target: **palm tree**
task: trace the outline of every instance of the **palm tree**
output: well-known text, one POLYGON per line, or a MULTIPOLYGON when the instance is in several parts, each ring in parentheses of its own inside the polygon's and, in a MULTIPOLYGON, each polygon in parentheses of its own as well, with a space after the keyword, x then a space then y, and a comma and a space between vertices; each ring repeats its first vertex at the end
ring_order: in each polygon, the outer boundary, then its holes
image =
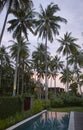
POLYGON ((2 39, 5 28, 7 21, 9 13, 11 9, 19 10, 19 8, 22 8, 20 7, 25 8, 26 8, 30 9, 33 5, 32 1, 30 0, 2 0, 4 1, 0 0, 0 11, 1 13, 6 5, 7 9, 6 14, 4 22, 1 33, 0 38, 0 45, 2 40, 2 39))
MULTIPOLYGON (((36 48, 36 51, 33 51, 32 56, 33 65, 35 69, 37 72, 37 76, 39 80, 42 79, 44 79, 45 75, 45 45, 41 43, 41 44, 38 45, 38 48, 36 48)), ((50 53, 48 51, 47 53, 47 59, 49 62, 49 57, 50 53)))
MULTIPOLYGON (((24 74, 24 60, 29 56, 29 52, 27 44, 28 44, 27 41, 24 40, 24 38, 21 38, 19 42, 19 39, 17 39, 17 42, 13 41, 10 42, 13 42, 13 45, 10 46, 10 50, 12 58, 16 60, 15 72, 14 81, 13 95, 15 96, 16 92, 16 87, 17 79, 17 71, 19 62, 19 58, 21 62, 22 61, 23 68, 22 69, 24 74)), ((22 93, 23 91, 23 74, 22 76, 22 93)), ((20 89, 18 88, 17 88, 18 91, 20 89)))
POLYGON ((22 65, 22 92, 21 92, 23 95, 24 82, 24 74, 25 66, 27 63, 26 64, 27 60, 27 59, 29 56, 29 51, 28 44, 30 44, 26 41, 24 41, 26 40, 22 38, 20 45, 21 46, 20 49, 21 47, 19 55, 20 61, 20 65, 22 65))
MULTIPOLYGON (((21 8, 17 11, 13 9, 12 8, 11 12, 16 18, 12 20, 9 21, 10 26, 8 27, 8 31, 11 31, 9 32, 13 31, 13 38, 17 38, 19 41, 20 43, 21 41, 21 37, 24 36, 25 36, 25 37, 28 41, 27 30, 27 29, 31 32, 33 33, 33 30, 32 29, 34 20, 33 19, 34 15, 33 10, 27 10, 27 8, 25 9, 26 8, 21 8)), ((18 51, 18 55, 17 62, 19 58, 19 49, 18 51)), ((15 77, 17 73, 17 71, 16 73, 17 68, 15 71, 15 77)), ((16 87, 16 80, 15 82, 14 80, 15 84, 14 86, 16 87)), ((16 95, 14 93, 16 92, 14 91, 13 95, 16 95)), ((16 79, 16 78, 17 77, 13 78, 16 79)))
POLYGON ((74 83, 70 84, 69 89, 70 87, 70 92, 75 95, 77 95, 77 92, 78 88, 77 90, 78 86, 76 82, 72 82, 74 83))
MULTIPOLYGON (((79 51, 75 52, 75 53, 70 55, 68 58, 68 63, 69 65, 73 65, 73 72, 74 80, 77 80, 75 81, 78 85, 79 86, 79 80, 80 70, 81 65, 82 66, 81 62, 82 64, 81 60, 82 62, 83 56, 81 53, 81 51, 79 51)), ((80 87, 78 87, 78 88, 79 88, 80 87)))
POLYGON ((2 76, 2 72, 3 74, 2 69, 3 68, 7 66, 9 66, 10 62, 10 58, 7 51, 6 50, 5 46, 1 46, 3 47, 0 47, 0 88, 2 86, 1 83, 2 78, 1 80, 2 76))
POLYGON ((51 71, 54 79, 55 93, 56 95, 56 79, 58 71, 63 68, 64 64, 63 66, 63 61, 59 60, 62 59, 56 55, 52 58, 52 59, 50 63, 51 63, 50 68, 51 71))
POLYGON ((13 9, 11 11, 11 15, 12 13, 15 18, 7 22, 11 25, 8 27, 8 31, 11 32, 13 32, 13 38, 15 38, 19 37, 19 38, 23 36, 23 34, 28 41, 28 35, 27 37, 28 33, 27 30, 28 30, 32 33, 34 33, 32 27, 33 29, 34 24, 32 23, 34 23, 33 16, 34 18, 34 14, 33 10, 27 10, 27 8, 20 8, 18 11, 13 9))
POLYGON ((34 67, 34 69, 38 72, 36 73, 40 73, 43 72, 44 74, 45 66, 45 52, 44 54, 45 50, 45 46, 41 43, 42 44, 38 44, 38 46, 35 51, 33 51, 32 55, 32 59, 34 67))
POLYGON ((73 65, 74 72, 78 67, 80 67, 79 61, 80 59, 78 50, 75 54, 71 54, 68 58, 68 63, 69 65, 73 65))
MULTIPOLYGON (((61 71, 61 75, 59 79, 60 79, 60 80, 64 85, 67 84, 68 81, 70 82, 71 82, 73 78, 72 77, 72 72, 68 69, 70 68, 66 69, 65 68, 61 71), (67 73, 68 73, 68 80, 67 79, 67 73), (67 71, 68 71, 68 72, 67 72, 67 71)), ((65 90, 68 91, 66 86, 65 85, 65 90)))
POLYGON ((48 67, 47 62, 47 41, 50 40, 48 41, 53 42, 54 34, 55 36, 59 34, 60 25, 57 23, 62 22, 68 22, 63 18, 55 15, 56 12, 60 10, 58 6, 59 5, 56 5, 52 3, 50 4, 49 4, 45 10, 43 8, 41 4, 40 7, 41 12, 37 15, 38 17, 36 27, 37 25, 36 32, 36 33, 40 33, 38 35, 38 37, 42 37, 42 39, 45 39, 45 99, 48 100, 48 92, 47 77, 47 72, 48 74, 47 65, 48 67))
POLYGON ((52 87, 52 80, 53 80, 55 75, 54 74, 53 62, 51 61, 53 61, 53 57, 51 55, 50 58, 48 66, 48 76, 50 87, 52 87))
POLYGON ((80 83, 79 81, 80 87, 80 93, 83 98, 82 88, 81 88, 83 85, 83 74, 80 74, 79 79, 80 77, 80 83))
MULTIPOLYGON (((68 59, 69 55, 75 53, 73 52, 77 52, 77 50, 79 47, 75 42, 78 40, 70 35, 72 34, 67 32, 68 33, 64 34, 64 38, 62 38, 58 39, 58 42, 60 42, 60 46, 57 51, 59 53, 63 52, 62 53, 64 57, 66 54, 66 69, 68 70, 68 59)), ((66 88, 67 86, 67 91, 68 93, 69 83, 68 79, 69 79, 68 75, 68 71, 67 71, 66 75, 67 79, 67 83, 66 88)))

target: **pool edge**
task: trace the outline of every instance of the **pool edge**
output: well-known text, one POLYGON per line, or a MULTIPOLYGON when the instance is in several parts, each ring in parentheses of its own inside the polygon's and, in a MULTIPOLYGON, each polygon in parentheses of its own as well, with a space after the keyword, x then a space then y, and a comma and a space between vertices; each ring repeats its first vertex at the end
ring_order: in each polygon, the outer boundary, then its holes
POLYGON ((48 110, 44 110, 40 112, 24 120, 10 127, 4 130, 12 130, 25 123, 38 116, 47 111, 48 110))
POLYGON ((74 116, 74 112, 70 112, 69 125, 68 130, 75 130, 75 125, 74 116))

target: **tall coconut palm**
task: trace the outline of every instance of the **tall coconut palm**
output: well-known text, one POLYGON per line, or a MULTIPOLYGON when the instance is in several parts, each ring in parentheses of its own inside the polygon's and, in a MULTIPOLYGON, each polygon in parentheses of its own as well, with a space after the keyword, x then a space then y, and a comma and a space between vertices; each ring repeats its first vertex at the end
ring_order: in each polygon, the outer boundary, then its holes
MULTIPOLYGON (((45 78, 45 45, 41 43, 42 44, 39 44, 37 49, 35 50, 37 51, 33 51, 32 56, 33 63, 35 68, 37 72, 37 76, 39 80, 40 82, 40 80, 45 78)), ((49 62, 50 57, 49 59, 49 57, 50 53, 48 51, 47 53, 47 61, 49 62)))
MULTIPOLYGON (((25 9, 26 8, 21 8, 17 11, 13 9, 12 8, 11 12, 15 17, 15 19, 9 21, 10 26, 8 27, 8 31, 11 31, 9 32, 13 31, 13 38, 15 38, 19 39, 19 42, 22 42, 20 40, 22 36, 26 36, 25 37, 28 41, 27 30, 28 30, 33 33, 33 28, 32 30, 33 24, 34 19, 33 21, 33 19, 34 15, 33 10, 27 10, 27 8, 25 9)), ((18 56, 19 58, 19 50, 18 52, 18 56)), ((16 72, 14 73, 17 74, 16 72)), ((18 62, 18 58, 17 59, 18 62)), ((16 68, 15 72, 16 70, 17 70, 16 68)), ((16 83, 16 81, 14 82, 16 83)), ((16 86, 16 84, 14 85, 16 86)), ((15 95, 14 93, 13 95, 15 95)), ((16 80, 16 77, 15 78, 16 80)))
POLYGON ((81 70, 80 70, 83 64, 83 55, 81 51, 78 51, 68 57, 68 61, 69 65, 73 65, 73 72, 74 74, 72 75, 76 76, 73 78, 77 81, 75 81, 78 85, 78 89, 80 89, 80 80, 79 75, 80 77, 81 70))
POLYGON ((11 9, 19 10, 20 7, 25 8, 31 9, 29 8, 31 8, 33 4, 31 0, 2 0, 4 1, 0 0, 0 11, 1 13, 6 5, 7 9, 6 14, 4 22, 1 33, 0 34, 0 45, 2 40, 2 39, 5 28, 7 21, 9 13, 11 9))
POLYGON ((3 47, 0 47, 0 88, 1 86, 1 82, 2 74, 2 70, 3 66, 9 65, 10 63, 10 58, 6 50, 5 46, 1 46, 3 47))
POLYGON ((20 65, 22 65, 22 89, 21 93, 23 94, 24 84, 24 77, 25 65, 28 63, 26 63, 28 60, 27 59, 29 56, 29 51, 28 44, 30 44, 26 41, 24 41, 26 40, 22 38, 20 45, 21 43, 20 47, 21 45, 21 47, 19 55, 20 61, 20 65), (27 60, 27 61, 26 61, 26 60, 27 60))
POLYGON ((59 60, 62 59, 56 55, 52 58, 50 68, 52 72, 54 80, 55 94, 56 92, 56 78, 59 70, 63 68, 64 66, 63 61, 59 60))
MULTIPOLYGON (((29 50, 27 45, 29 44, 24 40, 24 38, 19 39, 21 40, 17 39, 17 42, 13 41, 10 42, 13 42, 13 45, 10 46, 10 50, 12 58, 16 60, 15 72, 14 81, 13 95, 15 96, 16 94, 16 89, 17 77, 17 70, 19 62, 19 58, 21 62, 22 59, 22 61, 23 69, 22 67, 23 71, 24 74, 24 61, 29 55, 29 50)), ((22 93, 23 91, 23 75, 22 76, 22 93)), ((20 89, 18 88, 17 88, 18 91, 20 89)))
MULTIPOLYGON (((71 82, 73 78, 72 77, 72 72, 68 69, 70 68, 66 69, 65 68, 61 71, 61 75, 59 79, 60 79, 60 80, 64 85, 68 84, 66 83, 69 81, 70 82, 71 82), (67 73, 68 73, 68 81, 67 81, 67 73), (68 71, 68 72, 67 72, 67 71, 68 71)), ((66 92, 67 91, 67 87, 65 86, 65 87, 66 92)))
POLYGON ((80 57, 79 52, 75 52, 75 54, 71 54, 68 58, 68 63, 69 65, 73 65, 73 73, 77 75, 78 68, 79 70, 80 68, 80 62, 79 64, 80 57))
POLYGON ((45 53, 44 55, 45 50, 45 46, 41 43, 42 44, 38 44, 38 46, 35 51, 33 51, 32 55, 32 59, 34 66, 34 67, 37 72, 38 73, 43 72, 44 74, 45 66, 45 62, 44 64, 45 58, 45 53))
MULTIPOLYGON (((77 41, 77 38, 72 37, 71 34, 71 33, 66 32, 68 33, 64 34, 64 38, 62 38, 58 39, 59 44, 60 42, 60 46, 57 51, 59 53, 63 52, 62 53, 64 57, 66 54, 66 69, 68 70, 68 59, 69 55, 74 53, 75 52, 76 52, 79 47, 75 42, 77 41)), ((68 75, 68 71, 67 71, 66 75, 67 81, 67 86, 66 84, 67 89, 66 89, 68 93, 69 83, 68 79, 69 79, 68 75)))
POLYGON ((53 57, 51 55, 49 60, 48 67, 48 76, 49 82, 49 86, 52 87, 52 80, 54 79, 54 75, 53 70, 54 72, 52 61, 53 57))
POLYGON ((33 10, 27 10, 27 8, 20 8, 18 11, 13 9, 11 11, 11 15, 12 13, 15 18, 11 19, 13 20, 8 21, 9 25, 8 30, 9 32, 13 32, 13 38, 22 37, 24 35, 27 40, 28 40, 28 34, 27 30, 31 32, 32 33, 34 33, 33 30, 34 23, 33 25, 34 22, 33 17, 34 17, 34 13, 33 10))
POLYGON ((83 85, 83 74, 82 74, 79 76, 80 80, 80 93, 83 98, 82 88, 81 88, 83 85))
MULTIPOLYGON (((34 67, 37 72, 38 79, 39 78, 43 78, 44 80, 45 70, 45 45, 41 43, 41 44, 38 45, 38 49, 37 47, 35 52, 34 50, 32 54, 32 59, 34 66, 34 67)), ((50 53, 48 51, 47 53, 47 59, 49 62, 49 57, 50 53)))
POLYGON ((42 5, 40 5, 40 13, 38 13, 37 18, 37 22, 36 26, 37 26, 36 32, 38 35, 38 37, 42 37, 42 39, 45 39, 45 72, 46 70, 45 75, 45 99, 48 100, 48 92, 47 77, 47 72, 48 74, 47 67, 47 41, 50 40, 48 41, 53 42, 54 35, 55 36, 59 34, 60 25, 57 23, 62 22, 68 22, 63 18, 55 15, 56 12, 60 10, 58 6, 59 5, 56 5, 52 3, 48 5, 46 9, 43 9, 42 5))

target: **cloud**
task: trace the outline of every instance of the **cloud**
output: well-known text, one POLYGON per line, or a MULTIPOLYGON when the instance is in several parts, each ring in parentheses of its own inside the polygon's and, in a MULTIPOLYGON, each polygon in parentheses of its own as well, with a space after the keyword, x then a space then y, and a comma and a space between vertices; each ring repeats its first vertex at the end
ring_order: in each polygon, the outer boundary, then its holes
MULTIPOLYGON (((60 34, 61 38, 64 34, 65 33, 68 31, 68 32, 72 32, 73 36, 74 36, 80 39, 80 44, 82 43, 83 39, 81 33, 82 35, 83 29, 83 16, 82 11, 83 13, 82 9, 83 11, 83 1, 81 0, 74 0, 70 2, 70 0, 33 0, 36 10, 38 11, 40 10, 39 5, 40 7, 40 2, 42 4, 44 8, 49 4, 51 3, 49 2, 54 2, 56 5, 57 3, 60 8, 62 10, 58 12, 57 15, 61 15, 60 16, 65 18, 69 21, 68 22, 65 26, 65 24, 61 24, 60 34)), ((3 39, 3 44, 4 44, 8 45, 9 43, 8 42, 11 38, 12 40, 12 37, 10 33, 7 33, 7 31, 5 31, 3 39)), ((34 45, 34 44, 36 45, 38 41, 37 38, 38 37, 35 37, 30 34, 29 33, 29 38, 32 44, 34 45)), ((57 43, 54 39, 54 43, 52 44, 53 45, 49 44, 49 48, 51 48, 52 53, 55 53, 55 51, 58 46, 59 45, 55 43, 57 43), (53 48, 53 52, 52 50, 53 48), (52 46, 54 47, 51 47, 52 46)), ((4 17, 4 14, 1 15, 0 13, 0 20, 1 18, 0 25, 1 25, 0 27, 0 32, 1 30, 1 26, 2 26, 4 17)))

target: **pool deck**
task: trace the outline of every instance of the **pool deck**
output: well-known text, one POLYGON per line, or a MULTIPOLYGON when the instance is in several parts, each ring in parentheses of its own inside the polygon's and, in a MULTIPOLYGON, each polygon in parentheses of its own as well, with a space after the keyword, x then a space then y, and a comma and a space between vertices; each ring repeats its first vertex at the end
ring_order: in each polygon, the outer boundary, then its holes
POLYGON ((83 130, 83 113, 81 112, 74 112, 74 120, 75 124, 74 122, 75 126, 75 130, 83 130))
POLYGON ((83 130, 83 112, 71 112, 70 115, 69 127, 68 130, 83 130))

